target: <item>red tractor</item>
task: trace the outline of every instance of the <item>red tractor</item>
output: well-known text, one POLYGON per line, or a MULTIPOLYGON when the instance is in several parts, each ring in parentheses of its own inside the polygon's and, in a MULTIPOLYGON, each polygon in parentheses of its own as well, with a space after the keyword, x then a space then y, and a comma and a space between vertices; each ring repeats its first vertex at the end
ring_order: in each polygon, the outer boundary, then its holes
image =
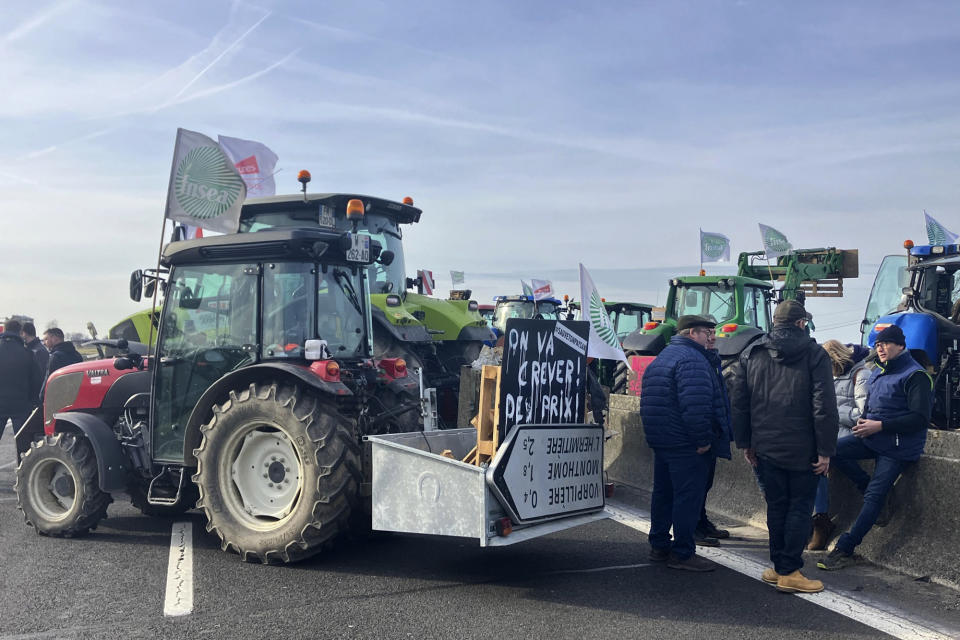
POLYGON ((331 230, 289 228, 169 243, 162 252, 162 278, 132 274, 131 295, 136 299, 159 282, 165 293, 155 353, 145 357, 132 351, 114 359, 84 362, 58 370, 47 380, 42 411, 37 409, 15 436, 19 460, 15 489, 26 522, 43 535, 71 537, 89 532, 105 515, 114 493, 124 492, 147 514, 177 514, 197 505, 226 550, 235 550, 245 561, 290 562, 315 554, 329 541, 352 526, 369 527, 369 466, 363 456, 363 435, 396 432, 406 412, 419 410, 418 385, 400 358, 373 359, 367 268, 375 262, 388 265, 393 255, 366 236, 331 230))

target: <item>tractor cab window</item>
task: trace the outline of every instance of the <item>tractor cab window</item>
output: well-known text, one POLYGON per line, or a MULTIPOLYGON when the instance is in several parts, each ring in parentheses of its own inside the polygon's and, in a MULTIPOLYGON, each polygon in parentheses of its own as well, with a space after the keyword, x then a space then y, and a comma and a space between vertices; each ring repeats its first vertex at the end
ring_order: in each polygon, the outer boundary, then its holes
POLYGON ((496 305, 494 313, 493 326, 504 333, 507 320, 513 318, 519 318, 526 319, 533 318, 536 313, 536 308, 533 301, 525 300, 512 300, 508 301, 501 301, 496 305))
MULTIPOLYGON (((394 253, 394 260, 388 267, 378 263, 371 264, 368 268, 368 280, 371 294, 382 294, 393 293, 402 294, 406 289, 406 277, 402 239, 402 231, 400 225, 386 216, 378 214, 367 214, 359 226, 360 232, 366 232, 372 239, 380 244, 383 251, 390 251, 394 253)), ((352 231, 352 223, 343 218, 337 218, 337 228, 341 231, 352 231)))
POLYGON ((865 345, 871 329, 879 317, 895 310, 899 304, 902 297, 902 289, 909 284, 909 273, 906 269, 907 265, 907 258, 903 255, 891 255, 884 258, 876 275, 867 305, 863 323, 863 336, 862 341, 865 345))
POLYGON ((640 329, 650 317, 649 313, 641 309, 627 308, 623 308, 611 315, 611 319, 615 324, 617 336, 622 340, 624 337, 640 329))
POLYGON ((317 297, 317 337, 327 342, 327 349, 332 357, 354 357, 362 355, 365 342, 364 306, 365 302, 359 270, 341 265, 324 266, 319 275, 317 297))
POLYGON ((206 389, 221 376, 253 360, 256 354, 257 332, 257 269, 255 265, 207 265, 177 267, 171 274, 163 308, 158 346, 159 361, 154 399, 153 439, 154 455, 159 461, 180 462, 183 458, 183 434, 192 409, 206 389))
POLYGON ((556 320, 559 319, 559 307, 556 303, 549 301, 542 300, 536 303, 536 313, 534 317, 538 319, 556 320))
POLYGON ((744 286, 744 298, 743 321, 745 325, 754 326, 765 332, 769 331, 770 327, 768 309, 763 293, 763 290, 757 287, 744 286))
POLYGON ((316 272, 315 265, 308 263, 269 263, 264 265, 262 325, 263 329, 262 358, 281 358, 302 357, 305 340, 313 337, 314 292, 316 272))
POLYGON ((676 318, 685 315, 704 315, 712 317, 718 323, 722 323, 734 317, 736 310, 734 296, 735 288, 724 288, 714 285, 683 285, 677 288, 674 310, 676 318))

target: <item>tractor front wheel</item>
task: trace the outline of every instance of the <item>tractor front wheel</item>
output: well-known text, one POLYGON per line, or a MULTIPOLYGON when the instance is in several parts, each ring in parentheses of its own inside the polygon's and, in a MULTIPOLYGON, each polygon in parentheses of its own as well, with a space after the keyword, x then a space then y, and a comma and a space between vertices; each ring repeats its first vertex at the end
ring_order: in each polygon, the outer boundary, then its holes
POLYGON ((19 507, 29 525, 33 526, 39 534, 60 537, 72 537, 89 533, 106 515, 106 510, 113 498, 99 488, 96 457, 89 442, 83 436, 70 433, 60 433, 34 442, 24 454, 16 473, 15 489, 19 507))
POLYGON ((362 481, 359 443, 346 418, 310 391, 275 383, 252 383, 248 388, 230 392, 228 400, 215 408, 211 421, 201 427, 201 444, 195 451, 198 472, 192 477, 201 494, 197 503, 208 519, 207 529, 218 534, 223 550, 235 550, 243 560, 267 563, 293 562, 316 554, 346 529, 362 481))

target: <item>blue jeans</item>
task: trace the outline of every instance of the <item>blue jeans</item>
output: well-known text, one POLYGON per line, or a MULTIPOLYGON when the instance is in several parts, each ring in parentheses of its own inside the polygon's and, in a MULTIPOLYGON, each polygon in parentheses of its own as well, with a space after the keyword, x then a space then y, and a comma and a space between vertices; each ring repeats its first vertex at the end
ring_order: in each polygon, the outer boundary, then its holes
POLYGON ((827 514, 829 511, 829 481, 827 475, 821 475, 818 482, 814 505, 814 514, 827 514))
POLYGON ((799 471, 782 468, 765 459, 759 459, 759 471, 762 479, 767 506, 767 525, 769 537, 770 558, 778 575, 788 575, 803 567, 802 555, 811 533, 812 523, 810 515, 816 492, 818 477, 812 470, 799 471))
POLYGON ((852 480, 864 497, 864 502, 858 517, 849 531, 840 536, 835 548, 851 555, 875 523, 884 505, 888 493, 908 463, 888 456, 879 455, 867 447, 860 438, 851 435, 840 439, 837 444, 836 454, 832 461, 833 465, 852 480), (875 469, 872 477, 863 470, 857 460, 871 459, 875 460, 875 469))
POLYGON ((709 522, 705 506, 706 506, 707 496, 714 483, 715 474, 717 462, 717 456, 713 455, 712 448, 704 455, 709 458, 708 463, 708 471, 704 491, 704 496, 697 525, 697 529, 705 528, 709 522))
POLYGON ((699 455, 693 450, 685 451, 654 449, 654 481, 651 502, 651 526, 648 539, 653 549, 671 549, 670 529, 673 529, 672 553, 682 560, 692 556, 695 551, 694 532, 700 517, 705 494, 710 460, 716 458, 709 453, 699 455))

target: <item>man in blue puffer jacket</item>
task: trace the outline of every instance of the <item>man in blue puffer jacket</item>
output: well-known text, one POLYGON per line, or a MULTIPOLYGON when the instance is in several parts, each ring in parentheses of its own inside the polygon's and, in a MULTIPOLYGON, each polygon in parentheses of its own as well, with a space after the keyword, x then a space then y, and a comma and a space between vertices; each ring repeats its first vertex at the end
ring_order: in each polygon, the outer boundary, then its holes
POLYGON ((716 323, 705 316, 682 316, 677 323, 678 333, 644 372, 641 393, 641 415, 648 445, 654 450, 654 479, 651 505, 650 560, 667 563, 669 567, 701 572, 715 570, 715 564, 695 554, 694 532, 701 514, 710 467, 716 456, 730 458, 731 427, 729 405, 719 370, 711 360, 717 358, 713 350, 716 323), (672 546, 670 535, 671 525, 673 529, 672 546))
POLYGON ((866 405, 862 416, 853 427, 853 434, 838 440, 834 464, 855 483, 864 496, 864 502, 858 517, 849 531, 841 535, 829 556, 818 563, 818 568, 837 571, 854 563, 853 552, 876 522, 894 484, 908 465, 920 458, 923 453, 932 410, 933 382, 926 370, 915 360, 907 349, 905 337, 899 326, 892 325, 883 329, 876 337, 877 365, 869 379, 866 405), (875 459, 873 476, 868 475, 859 465, 858 460, 875 459))

